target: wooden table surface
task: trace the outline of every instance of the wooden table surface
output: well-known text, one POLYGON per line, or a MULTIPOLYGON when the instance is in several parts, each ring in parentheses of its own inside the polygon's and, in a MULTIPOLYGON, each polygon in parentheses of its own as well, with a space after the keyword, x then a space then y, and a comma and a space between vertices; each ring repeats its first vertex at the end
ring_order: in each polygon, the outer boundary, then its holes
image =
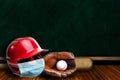
POLYGON ((120 80, 120 65, 94 65, 92 69, 88 71, 80 71, 78 70, 70 76, 69 76, 65 78, 57 78, 46 75, 43 73, 39 76, 34 78, 21 78, 12 74, 8 69, 4 69, 0 70, 0 80, 120 80))

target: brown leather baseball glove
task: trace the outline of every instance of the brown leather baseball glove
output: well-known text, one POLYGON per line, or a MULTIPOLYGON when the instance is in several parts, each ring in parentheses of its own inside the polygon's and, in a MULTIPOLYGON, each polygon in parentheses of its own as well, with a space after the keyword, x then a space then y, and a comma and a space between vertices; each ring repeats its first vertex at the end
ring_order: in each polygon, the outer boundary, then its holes
POLYGON ((71 73, 75 72, 76 69, 75 58, 73 54, 69 52, 52 52, 50 53, 44 57, 45 61, 45 68, 44 73, 45 73, 51 76, 58 77, 68 77, 66 76, 73 74, 71 73), (65 60, 66 61, 68 66, 66 70, 58 70, 56 67, 56 63, 60 60, 65 60))

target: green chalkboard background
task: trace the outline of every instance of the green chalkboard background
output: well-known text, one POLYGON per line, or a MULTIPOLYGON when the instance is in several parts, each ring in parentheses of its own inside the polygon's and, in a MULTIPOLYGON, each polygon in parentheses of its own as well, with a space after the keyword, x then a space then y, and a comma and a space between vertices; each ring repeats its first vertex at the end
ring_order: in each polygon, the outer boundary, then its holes
POLYGON ((0 56, 5 56, 6 54, 5 52, 7 47, 10 42, 16 38, 20 37, 31 36, 35 38, 41 46, 43 48, 49 49, 51 53, 51 51, 68 51, 72 52, 77 56, 120 56, 120 0, 0 0, 0 56))

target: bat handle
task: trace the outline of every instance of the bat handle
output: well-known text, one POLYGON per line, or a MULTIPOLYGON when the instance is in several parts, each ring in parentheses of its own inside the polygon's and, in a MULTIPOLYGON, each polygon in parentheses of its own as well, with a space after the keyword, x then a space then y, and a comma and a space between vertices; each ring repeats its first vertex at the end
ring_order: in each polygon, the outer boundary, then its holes
POLYGON ((7 63, 0 63, 0 69, 7 69, 8 67, 7 63))
POLYGON ((77 70, 90 70, 92 68, 93 64, 93 62, 91 58, 86 58, 76 57, 75 60, 77 70))

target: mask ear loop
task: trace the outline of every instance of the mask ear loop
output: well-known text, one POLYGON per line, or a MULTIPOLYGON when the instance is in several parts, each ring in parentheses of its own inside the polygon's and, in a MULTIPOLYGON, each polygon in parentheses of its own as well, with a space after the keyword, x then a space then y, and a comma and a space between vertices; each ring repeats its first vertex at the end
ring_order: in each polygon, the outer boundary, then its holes
POLYGON ((36 55, 39 57, 37 58, 43 58, 40 54, 36 55))

